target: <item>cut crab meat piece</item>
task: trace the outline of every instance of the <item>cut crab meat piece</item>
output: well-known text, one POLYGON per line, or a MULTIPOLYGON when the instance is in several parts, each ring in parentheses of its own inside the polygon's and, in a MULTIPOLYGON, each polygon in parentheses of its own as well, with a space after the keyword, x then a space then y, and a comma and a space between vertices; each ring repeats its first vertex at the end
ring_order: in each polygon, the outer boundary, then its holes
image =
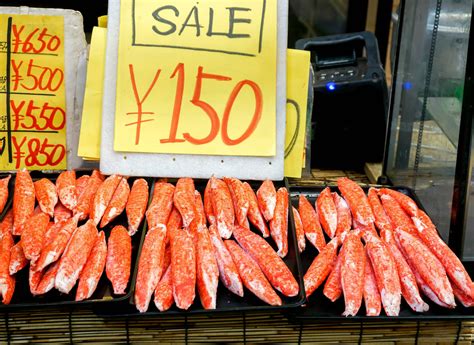
POLYGON ((76 207, 77 203, 76 180, 76 173, 72 170, 62 172, 57 178, 56 181, 56 188, 59 199, 63 205, 67 208, 72 211, 76 207))
POLYGON ((469 275, 460 260, 448 246, 439 236, 416 217, 412 217, 413 221, 418 231, 420 237, 424 243, 440 261, 444 267, 452 283, 453 283, 467 296, 474 298, 474 285, 469 275))
POLYGON ((130 188, 126 178, 122 178, 115 191, 104 213, 100 223, 100 227, 103 228, 123 212, 126 206, 130 192, 130 188))
POLYGON ((348 204, 350 208, 353 217, 359 224, 367 226, 374 222, 375 219, 366 196, 364 192, 360 186, 356 183, 348 178, 343 177, 338 179, 337 182, 338 187, 342 195, 348 204))
POLYGON ((228 178, 226 177, 222 180, 227 184, 233 203, 236 220, 239 225, 246 227, 247 223, 247 216, 249 208, 249 202, 246 191, 243 186, 243 183, 239 179, 233 178, 228 178))
POLYGON ((44 238, 47 228, 49 221, 49 217, 46 213, 41 213, 30 217, 25 224, 22 233, 21 238, 21 242, 24 254, 27 259, 32 261, 34 264, 39 257, 44 244, 44 238))
POLYGON ((76 208, 73 211, 74 215, 78 215, 79 220, 84 220, 88 217, 93 206, 95 195, 99 189, 104 180, 104 178, 98 170, 94 170, 91 175, 87 180, 87 184, 82 192, 83 193, 78 194, 78 199, 76 208))
POLYGON ((378 290, 375 276, 370 259, 367 255, 366 257, 365 273, 364 290, 363 295, 365 304, 366 312, 366 316, 379 316, 381 311, 381 307, 382 307, 380 294, 378 290))
POLYGON ((415 201, 413 200, 408 196, 398 191, 386 188, 382 188, 378 190, 378 194, 381 195, 389 195, 396 200, 407 214, 412 217, 417 216, 418 214, 419 209, 415 201))
POLYGON ((262 184, 256 193, 259 207, 265 219, 269 221, 273 218, 274 212, 276 205, 276 190, 272 181, 267 179, 262 184))
POLYGON ((333 192, 332 194, 337 213, 337 223, 336 236, 340 237, 341 239, 345 237, 345 233, 351 230, 352 226, 352 217, 350 209, 345 200, 337 193, 333 192))
POLYGON ((209 231, 212 243, 214 248, 218 266, 219 272, 219 277, 221 281, 227 289, 238 296, 243 297, 244 293, 242 281, 239 275, 237 267, 233 260, 232 256, 225 245, 217 230, 215 225, 211 224, 209 231))
POLYGON ((107 178, 99 186, 93 200, 90 211, 90 218, 95 223, 93 224, 97 226, 100 222, 113 196, 115 191, 124 177, 117 175, 112 175, 107 178))
POLYGON ((415 226, 412 221, 409 217, 401 207, 397 201, 389 195, 385 194, 381 194, 380 199, 385 211, 389 218, 393 229, 400 229, 411 234, 412 236, 419 237, 415 226))
POLYGON ((336 238, 329 242, 326 246, 316 257, 308 269, 304 276, 304 284, 307 298, 314 292, 324 281, 333 269, 336 262, 337 257, 338 239, 336 238))
POLYGON ((34 212, 35 200, 35 196, 34 185, 29 172, 25 169, 18 171, 15 180, 13 202, 13 226, 12 233, 17 236, 21 235, 25 224, 30 216, 34 212))
POLYGON ((177 182, 173 197, 174 205, 181 215, 183 219, 183 224, 185 228, 189 227, 194 217, 194 194, 195 188, 193 179, 189 178, 180 178, 177 182))
POLYGON ((107 256, 107 246, 104 231, 99 232, 99 233, 93 248, 80 275, 78 286, 75 299, 77 301, 81 301, 90 298, 95 291, 105 268, 107 256))
POLYGON ((362 302, 365 271, 365 261, 366 257, 364 247, 359 237, 355 232, 351 231, 346 237, 343 246, 343 257, 341 267, 341 284, 344 296, 345 304, 345 310, 342 316, 355 316, 359 310, 362 302))
POLYGON ((171 184, 166 182, 155 182, 154 188, 150 204, 146 213, 146 218, 148 225, 149 229, 154 229, 158 227, 166 227, 167 222, 171 212, 173 208, 173 196, 175 191, 175 187, 171 184))
POLYGON ((7 177, 0 179, 0 213, 2 213, 8 199, 9 193, 8 185, 11 178, 11 175, 8 175, 7 177))
POLYGON ((107 242, 106 273, 107 277, 112 284, 114 292, 114 294, 121 295, 126 293, 126 289, 128 285, 131 269, 132 246, 130 237, 126 228, 121 225, 117 225, 112 230, 107 242))
POLYGON ((250 255, 245 252, 239 245, 232 240, 226 240, 225 243, 234 260, 237 264, 237 268, 244 284, 253 294, 266 303, 274 306, 281 305, 282 303, 281 299, 273 289, 271 285, 257 264, 250 255))
POLYGON ((251 223, 261 232, 263 237, 266 238, 270 236, 270 233, 263 216, 258 205, 257 197, 251 186, 246 182, 242 183, 247 196, 249 203, 249 207, 247 215, 251 223))
POLYGON ((413 311, 420 312, 424 312, 429 310, 429 306, 423 300, 420 294, 415 276, 412 270, 398 246, 396 240, 392 231, 388 228, 380 231, 381 237, 389 249, 396 264, 401 286, 402 295, 413 311))
POLYGON ((336 234, 337 229, 338 221, 337 209, 330 191, 329 187, 326 187, 319 195, 316 201, 315 207, 318 211, 319 219, 323 229, 330 238, 333 238, 336 234))
POLYGON ((146 180, 140 178, 134 181, 130 192, 126 206, 126 211, 128 223, 128 231, 130 236, 133 236, 137 232, 140 225, 141 224, 145 214, 149 196, 148 184, 146 180))
POLYGON ((192 305, 195 297, 196 273, 196 260, 192 236, 186 229, 170 229, 171 260, 172 272, 173 295, 177 307, 186 310, 192 305))
POLYGON ((151 297, 163 273, 163 265, 165 249, 166 227, 160 227, 150 229, 146 235, 142 248, 138 262, 138 269, 135 288, 134 301, 137 308, 140 312, 146 312, 148 308, 151 297))
POLYGON ((401 297, 401 289, 399 277, 396 265, 389 250, 383 241, 376 235, 370 232, 364 232, 363 236, 366 243, 366 248, 367 254, 370 259, 377 285, 383 307, 387 316, 398 316, 400 311, 401 297))
POLYGON ((316 211, 311 204, 304 195, 299 195, 299 204, 298 209, 303 225, 304 232, 309 242, 316 247, 319 252, 324 248, 326 244, 323 232, 320 224, 318 215, 316 211))
POLYGON ((269 244, 260 236, 242 227, 236 226, 233 232, 235 238, 242 248, 246 250, 258 264, 261 269, 274 288, 281 292, 284 295, 290 297, 296 296, 299 292, 299 287, 292 273, 281 258, 277 254, 269 244))
POLYGON ((229 190, 225 182, 221 180, 211 176, 211 197, 215 218, 216 216, 216 223, 217 229, 221 237, 227 239, 231 237, 235 219, 234 209, 231 195, 229 190))
POLYGON ((294 219, 296 236, 297 239, 298 249, 301 254, 305 249, 306 245, 306 241, 304 232, 303 225, 300 215, 298 211, 295 207, 292 206, 292 210, 294 219))
POLYGON ((409 263, 436 295, 440 301, 449 306, 453 307, 455 306, 454 295, 445 270, 442 264, 430 250, 420 239, 402 230, 397 229, 396 233, 398 240, 409 263))
POLYGON ((55 286, 60 292, 69 293, 75 284, 80 274, 95 243, 98 233, 93 221, 89 220, 75 231, 60 261, 60 265, 55 280, 55 286))
POLYGON ((37 264, 38 269, 42 270, 52 263, 58 260, 61 256, 65 250, 74 232, 77 228, 77 222, 78 224, 77 216, 56 224, 62 224, 61 228, 57 235, 48 243, 43 247, 39 258, 37 264))
POLYGON ((277 245, 278 249, 277 254, 282 258, 286 256, 288 252, 288 224, 289 198, 288 193, 285 187, 280 187, 277 192, 277 198, 276 205, 273 218, 270 222, 270 233, 272 238, 277 245))

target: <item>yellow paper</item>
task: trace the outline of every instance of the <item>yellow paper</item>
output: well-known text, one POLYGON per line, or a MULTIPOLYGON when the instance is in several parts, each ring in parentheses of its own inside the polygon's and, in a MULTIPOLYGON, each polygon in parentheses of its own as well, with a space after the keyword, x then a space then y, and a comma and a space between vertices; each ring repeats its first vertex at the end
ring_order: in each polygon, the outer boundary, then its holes
POLYGON ((78 155, 84 159, 95 160, 100 159, 101 119, 102 119, 102 97, 104 80, 104 76, 106 41, 107 29, 99 27, 94 27, 92 34, 88 64, 85 94, 78 151, 78 155))
POLYGON ((300 178, 303 166, 306 122, 306 115, 310 60, 310 53, 307 51, 287 49, 287 105, 286 128, 285 156, 284 167, 284 175, 288 177, 300 178))
POLYGON ((31 170, 44 169, 66 169, 66 110, 64 60, 64 25, 62 16, 17 15, 9 14, 0 14, 0 170, 13 170, 26 167, 31 170))
POLYGON ((107 15, 102 16, 98 17, 98 26, 102 28, 107 28, 108 19, 107 15))
POLYGON ((185 1, 143 0, 122 0, 120 23, 114 149, 118 151, 220 155, 273 156, 276 152, 276 72, 277 2, 260 0, 202 0, 198 2, 185 1))

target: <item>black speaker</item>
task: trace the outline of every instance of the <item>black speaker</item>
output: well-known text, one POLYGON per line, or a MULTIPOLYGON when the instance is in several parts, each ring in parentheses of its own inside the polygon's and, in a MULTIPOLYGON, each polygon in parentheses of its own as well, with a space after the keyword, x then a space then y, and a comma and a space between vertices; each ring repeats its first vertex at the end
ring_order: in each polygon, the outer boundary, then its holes
POLYGON ((310 51, 313 74, 314 102, 311 120, 312 129, 311 142, 311 168, 330 169, 347 169, 362 170, 365 162, 382 162, 386 132, 388 105, 388 95, 385 74, 380 61, 378 46, 375 36, 369 32, 354 33, 298 40, 295 48, 310 51))

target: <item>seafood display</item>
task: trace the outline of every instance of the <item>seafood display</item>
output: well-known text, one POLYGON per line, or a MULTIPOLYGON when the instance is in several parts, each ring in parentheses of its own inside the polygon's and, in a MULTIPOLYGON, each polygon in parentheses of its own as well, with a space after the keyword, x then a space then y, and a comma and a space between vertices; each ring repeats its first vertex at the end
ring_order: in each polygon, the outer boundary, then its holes
POLYGON ((283 259, 288 255, 289 193, 284 187, 276 189, 272 181, 268 180, 263 182, 256 193, 248 183, 234 178, 219 178, 211 177, 201 195, 191 178, 179 178, 175 185, 165 181, 156 181, 151 202, 146 213, 148 229, 138 263, 138 272, 136 280, 134 302, 140 312, 147 312, 152 297, 159 311, 166 311, 175 304, 178 309, 186 310, 199 301, 203 309, 215 309, 220 307, 216 304, 218 294, 224 289, 239 297, 252 294, 264 303, 273 306, 282 306, 282 298, 298 296, 300 289, 297 281, 283 259))
POLYGON ((271 180, 250 183, 231 177, 212 177, 207 181, 180 178, 175 180, 157 179, 150 190, 147 179, 115 175, 105 176, 95 170, 88 174, 65 171, 55 178, 33 178, 28 171, 22 170, 0 179, 0 206, 4 215, 0 223, 0 295, 3 304, 15 303, 15 289, 26 289, 33 299, 39 299, 52 291, 72 302, 94 299, 96 290, 105 288, 114 296, 131 296, 137 312, 198 309, 213 310, 227 307, 219 297, 230 296, 236 301, 244 301, 276 307, 285 305, 287 299, 299 296, 303 286, 310 305, 317 302, 315 294, 332 302, 340 300, 340 314, 347 317, 363 314, 367 316, 399 316, 404 307, 418 313, 427 312, 433 304, 449 309, 474 306, 474 284, 462 262, 442 239, 430 217, 407 195, 391 188, 370 188, 365 190, 348 178, 338 178, 337 188, 324 188, 318 193, 290 192, 284 187, 277 188, 271 180), (291 262, 299 254, 307 263, 301 287, 291 262), (136 235, 146 221, 146 231, 136 235), (136 254, 136 241, 142 241, 136 254))
MULTIPOLYGON (((0 224, 1 233, 0 260, 0 292, 4 304, 8 304, 15 295, 14 289, 24 282, 16 278, 23 270, 27 271, 29 290, 32 296, 41 296, 55 288, 64 296, 72 294, 71 300, 81 301, 93 297, 101 278, 105 272, 115 295, 124 295, 129 284, 132 271, 132 250, 131 237, 137 230, 145 215, 145 210, 148 203, 148 183, 142 179, 135 179, 131 187, 127 178, 118 175, 104 176, 98 171, 93 171, 90 175, 82 174, 77 179, 75 171, 64 171, 55 179, 42 178, 34 181, 27 170, 21 170, 16 174, 13 190, 13 207, 6 214, 0 224), (122 213, 121 224, 113 223, 122 213)), ((4 207, 8 194, 8 183, 10 176, 0 180, 0 206, 4 207)))
MULTIPOLYGON (((311 301, 316 290, 321 287, 323 295, 333 302, 344 296, 345 311, 340 310, 343 316, 356 316, 364 302, 366 316, 378 316, 383 312, 388 316, 399 316, 403 299, 413 311, 420 313, 428 311, 430 302, 445 308, 455 308, 457 302, 465 306, 474 306, 474 284, 462 263, 441 238, 429 216, 408 196, 394 189, 382 188, 370 188, 367 193, 355 182, 347 178, 341 178, 336 182, 340 193, 332 192, 327 187, 317 196, 313 206, 304 194, 294 194, 293 201, 297 214, 295 222, 301 220, 301 225, 308 241, 318 252, 304 276, 304 282, 307 299, 311 301)), ((305 245, 301 244, 299 247, 304 256, 305 245)))

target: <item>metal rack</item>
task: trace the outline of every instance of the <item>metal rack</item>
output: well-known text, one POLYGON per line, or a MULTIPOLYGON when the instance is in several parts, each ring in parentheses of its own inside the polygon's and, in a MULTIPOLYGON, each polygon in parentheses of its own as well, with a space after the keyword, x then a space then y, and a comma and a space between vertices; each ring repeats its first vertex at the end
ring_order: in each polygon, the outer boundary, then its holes
POLYGON ((255 313, 245 313, 214 316, 199 315, 168 318, 156 317, 124 318, 105 318, 96 316, 91 309, 71 310, 50 309, 41 311, 5 313, 0 321, 0 342, 5 344, 16 343, 92 343, 108 342, 115 343, 168 343, 172 342, 189 344, 206 342, 217 343, 292 343, 296 344, 321 342, 340 343, 378 343, 382 341, 388 343, 416 343, 471 344, 473 340, 474 322, 448 321, 413 322, 387 321, 359 322, 349 319, 344 323, 323 321, 310 324, 288 322, 284 314, 276 313, 267 314, 255 313))

